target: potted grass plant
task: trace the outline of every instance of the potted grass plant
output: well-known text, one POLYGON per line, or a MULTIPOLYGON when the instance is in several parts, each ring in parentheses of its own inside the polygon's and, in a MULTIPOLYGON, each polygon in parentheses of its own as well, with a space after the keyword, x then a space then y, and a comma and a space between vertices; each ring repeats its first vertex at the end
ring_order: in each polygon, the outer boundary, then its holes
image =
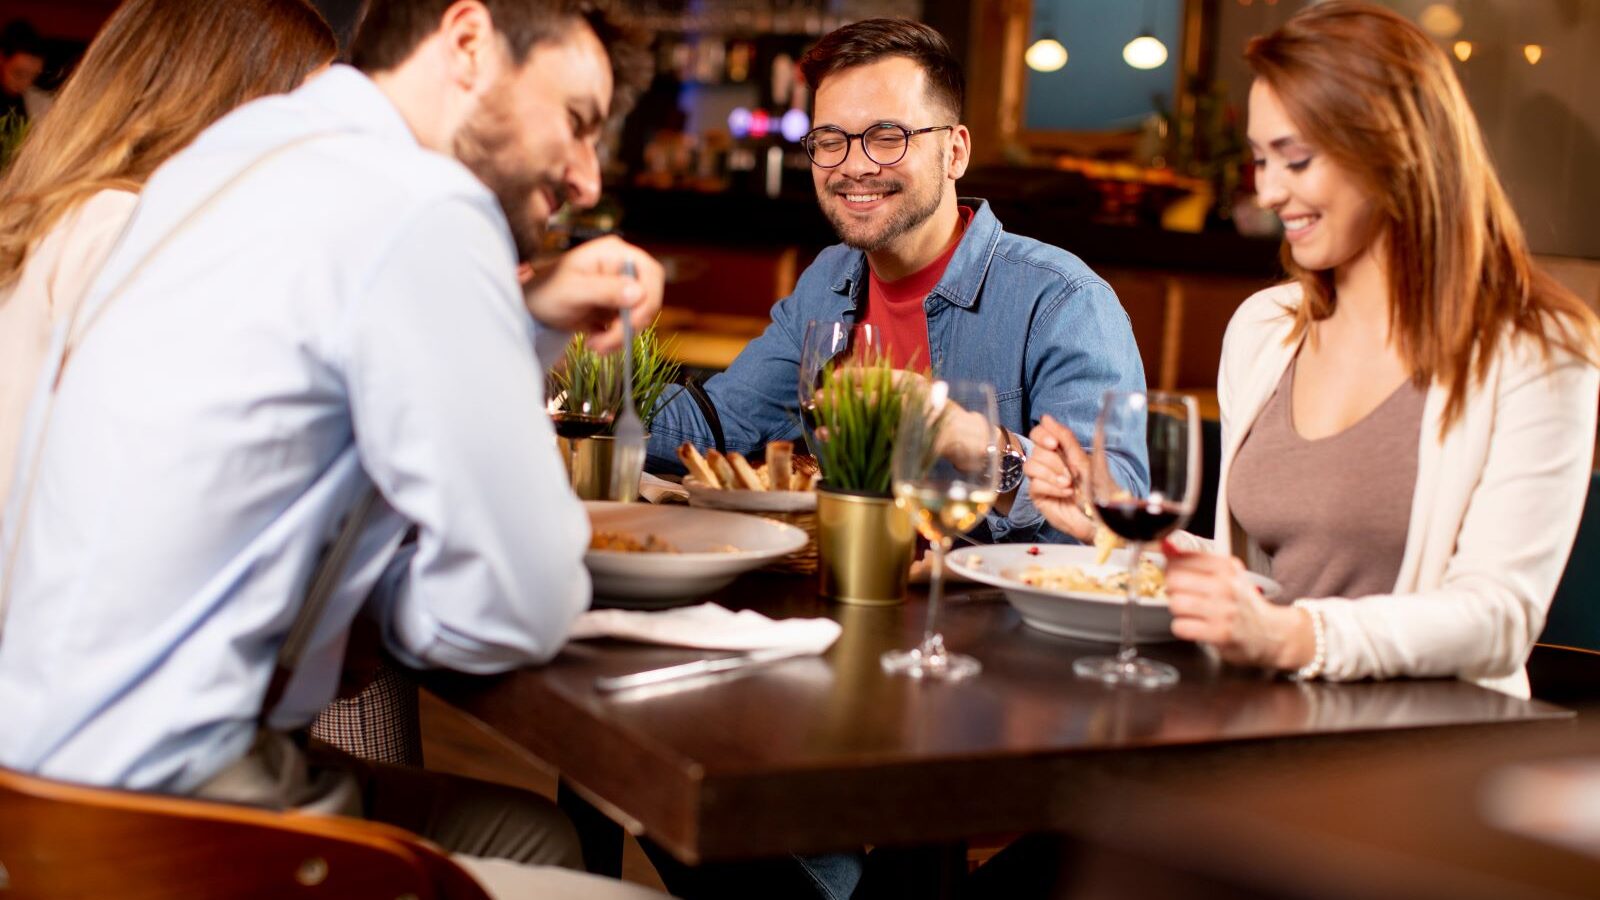
POLYGON ((817 515, 820 593, 848 604, 883 605, 903 602, 916 533, 907 511, 896 505, 892 495, 892 471, 895 440, 907 402, 921 382, 893 369, 886 357, 878 356, 823 370, 815 402, 815 444, 822 480, 818 487, 817 515))
MULTIPOLYGON (((562 362, 552 374, 549 408, 575 491, 582 499, 624 499, 611 495, 612 476, 612 424, 620 406, 622 394, 622 365, 620 353, 598 354, 580 334, 568 344, 562 362)), ((635 335, 632 394, 635 407, 647 434, 666 399, 666 388, 677 380, 681 366, 670 358, 670 342, 661 340, 654 324, 635 335)), ((631 485, 637 483, 637 477, 624 480, 631 485)))

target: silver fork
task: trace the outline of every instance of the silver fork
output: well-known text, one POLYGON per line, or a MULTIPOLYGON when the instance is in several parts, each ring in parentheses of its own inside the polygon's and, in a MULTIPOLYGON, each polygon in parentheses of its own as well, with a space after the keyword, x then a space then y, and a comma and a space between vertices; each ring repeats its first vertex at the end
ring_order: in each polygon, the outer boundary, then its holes
MULTIPOLYGON (((645 442, 643 427, 634 404, 633 392, 633 354, 634 334, 630 310, 622 310, 623 339, 622 404, 614 423, 611 496, 623 501, 634 501, 637 491, 636 479, 642 470, 645 442)), ((623 262, 623 275, 630 278, 638 277, 632 260, 623 262)))

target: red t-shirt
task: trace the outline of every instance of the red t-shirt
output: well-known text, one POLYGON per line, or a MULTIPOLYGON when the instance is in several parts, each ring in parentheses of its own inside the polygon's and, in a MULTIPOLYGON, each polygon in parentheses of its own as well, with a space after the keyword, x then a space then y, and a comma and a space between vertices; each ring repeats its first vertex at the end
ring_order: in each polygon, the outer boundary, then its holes
POLYGON ((972 209, 959 206, 959 230, 956 237, 942 254, 919 271, 891 282, 883 282, 869 269, 869 288, 865 314, 859 321, 878 327, 882 332, 892 363, 896 368, 922 370, 929 368, 930 360, 925 303, 926 298, 942 277, 972 217, 972 209))

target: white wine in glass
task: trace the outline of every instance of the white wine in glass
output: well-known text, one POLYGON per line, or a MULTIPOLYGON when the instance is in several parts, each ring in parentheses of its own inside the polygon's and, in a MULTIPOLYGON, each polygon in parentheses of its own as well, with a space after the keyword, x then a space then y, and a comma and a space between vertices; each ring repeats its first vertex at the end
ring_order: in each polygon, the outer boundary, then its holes
POLYGON ((911 514, 918 530, 930 543, 930 581, 927 619, 922 644, 910 650, 885 652, 880 661, 887 672, 921 678, 956 680, 978 674, 982 666, 974 657, 948 652, 936 623, 943 592, 944 556, 954 535, 964 533, 981 521, 996 501, 999 476, 999 436, 995 391, 990 384, 961 381, 934 381, 924 390, 913 392, 901 421, 893 457, 893 489, 897 503, 911 514))

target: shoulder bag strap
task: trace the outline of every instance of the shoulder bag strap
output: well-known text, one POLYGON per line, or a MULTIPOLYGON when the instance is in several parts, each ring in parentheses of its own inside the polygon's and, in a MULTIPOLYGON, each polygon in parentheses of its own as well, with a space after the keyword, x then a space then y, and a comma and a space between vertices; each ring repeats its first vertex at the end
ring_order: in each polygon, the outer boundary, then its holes
POLYGON ((695 403, 711 431, 716 449, 725 455, 727 451, 722 424, 714 403, 698 379, 690 376, 684 379, 683 388, 695 403))

